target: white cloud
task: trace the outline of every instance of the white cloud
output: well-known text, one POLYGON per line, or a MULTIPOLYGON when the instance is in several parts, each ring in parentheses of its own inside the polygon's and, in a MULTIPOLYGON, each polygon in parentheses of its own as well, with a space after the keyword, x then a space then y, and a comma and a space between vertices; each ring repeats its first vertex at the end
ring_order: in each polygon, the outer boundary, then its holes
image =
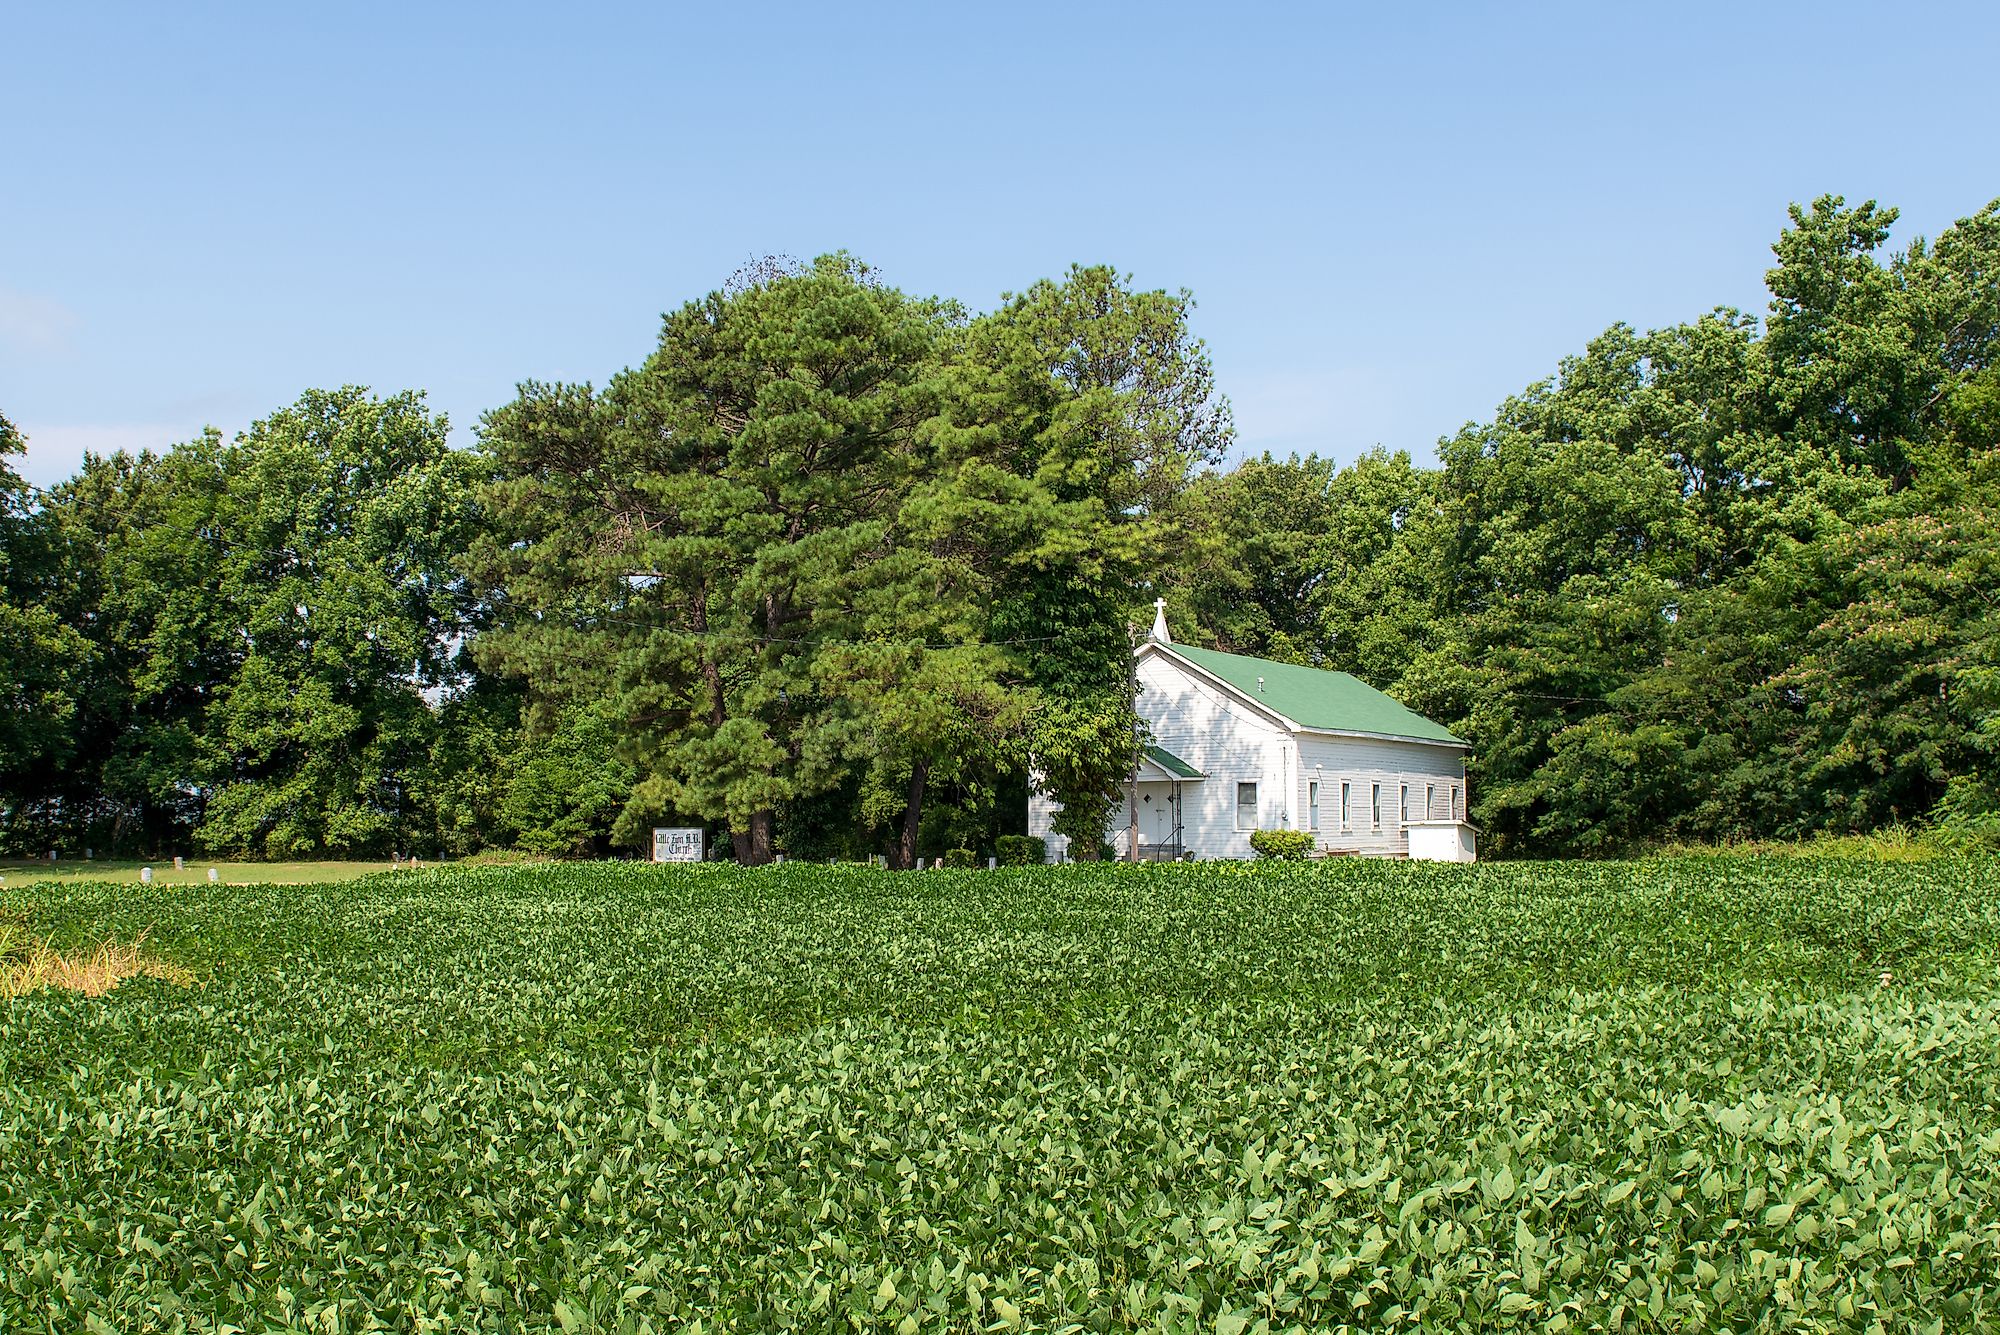
POLYGON ((72 335, 81 324, 81 318, 62 305, 48 298, 0 286, 0 343, 21 351, 44 352, 66 348, 72 335))
POLYGON ((27 438, 26 456, 17 461, 18 472, 31 484, 45 488, 67 479, 77 471, 86 452, 106 454, 122 449, 135 453, 148 448, 159 454, 173 444, 193 438, 200 429, 198 424, 178 423, 137 423, 58 425, 38 424, 17 419, 16 424, 27 438))

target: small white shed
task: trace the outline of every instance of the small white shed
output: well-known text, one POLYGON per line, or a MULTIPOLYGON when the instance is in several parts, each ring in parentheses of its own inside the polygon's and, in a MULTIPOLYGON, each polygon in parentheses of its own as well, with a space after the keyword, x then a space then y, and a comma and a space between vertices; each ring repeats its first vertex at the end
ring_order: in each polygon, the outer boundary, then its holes
POLYGON ((1418 860, 1471 863, 1476 860, 1476 828, 1466 821, 1419 821, 1407 825, 1408 857, 1418 860))

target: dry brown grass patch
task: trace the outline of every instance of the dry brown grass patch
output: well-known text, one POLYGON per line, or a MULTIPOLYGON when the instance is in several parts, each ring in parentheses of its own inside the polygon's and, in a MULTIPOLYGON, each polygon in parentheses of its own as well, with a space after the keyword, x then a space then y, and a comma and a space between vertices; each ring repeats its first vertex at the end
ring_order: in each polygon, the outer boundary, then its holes
MULTIPOLYGON (((147 954, 143 937, 128 945, 107 940, 88 950, 66 953, 36 941, 24 941, 17 935, 0 943, 12 948, 0 953, 0 996, 19 996, 51 985, 91 996, 101 996, 128 978, 144 975, 184 985, 194 980, 186 970, 147 954)), ((7 937, 6 924, 0 924, 0 937, 7 937)))

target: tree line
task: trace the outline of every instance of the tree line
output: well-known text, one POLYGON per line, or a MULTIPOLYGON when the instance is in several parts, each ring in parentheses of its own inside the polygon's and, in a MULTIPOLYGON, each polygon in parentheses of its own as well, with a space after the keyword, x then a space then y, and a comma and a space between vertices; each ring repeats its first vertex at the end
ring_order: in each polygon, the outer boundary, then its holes
POLYGON ((458 450, 420 395, 314 390, 227 442, 215 431, 157 453, 94 455, 64 484, 36 493, 5 462, 19 435, 0 425, 0 835, 11 851, 202 849, 273 856, 462 855, 493 847, 572 855, 640 847, 656 823, 706 824, 738 861, 884 854, 894 866, 1019 829, 1032 768, 1063 805, 1059 828, 1094 849, 1133 753, 1130 631, 1164 595, 1182 639, 1355 673, 1471 740, 1473 815, 1497 851, 1606 853, 1658 838, 1785 837, 1916 822, 1987 840, 2000 830, 2000 365, 2000 203, 1892 253, 1893 210, 1827 198, 1790 212, 1761 318, 1725 308, 1649 334, 1615 325, 1492 415, 1439 442, 1436 468, 1378 449, 1343 467, 1321 457, 1257 458, 1226 469, 1234 427, 1184 292, 1143 291, 1103 266, 1036 283, 986 313, 897 290, 852 256, 761 263, 666 316, 652 353, 602 386, 527 382, 458 450))
POLYGON ((227 443, 214 433, 156 455, 89 457, 76 477, 37 497, 10 481, 8 607, 24 620, 4 735, 6 838, 15 848, 157 849, 180 844, 274 856, 468 852, 505 845, 565 854, 640 846, 654 823, 696 822, 726 834, 738 860, 884 853, 909 866, 926 843, 985 844, 1017 823, 1030 757, 1045 770, 1078 829, 1102 823, 1133 748, 1124 609, 1163 546, 1169 503, 1225 455, 1232 429, 1205 350, 1187 332, 1187 294, 1137 291, 1108 268, 1079 268, 981 313, 900 292, 850 256, 769 263, 668 315, 652 355, 603 386, 532 383, 483 419, 476 449, 458 451, 419 395, 315 390, 227 443))

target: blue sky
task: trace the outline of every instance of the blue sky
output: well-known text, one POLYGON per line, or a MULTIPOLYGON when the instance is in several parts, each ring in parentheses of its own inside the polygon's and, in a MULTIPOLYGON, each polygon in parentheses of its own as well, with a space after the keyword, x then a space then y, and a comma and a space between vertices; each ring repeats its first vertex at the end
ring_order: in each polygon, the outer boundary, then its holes
POLYGON ((977 308, 1075 261, 1110 261, 1148 286, 1189 287, 1247 451, 1317 451, 1345 459, 1378 443, 1429 458, 1434 441, 1539 376, 1613 320, 1653 328, 1726 303, 1762 311, 1761 277, 1788 202, 1832 192, 1901 206, 1896 243, 1938 231, 2000 193, 1990 99, 2000 6, 1788 4, 1649 6, 1038 5, 483 5, 451 6, 11 5, 0 22, 0 409, 30 435, 30 480, 64 477, 86 448, 165 446, 210 422, 232 433, 315 384, 425 389, 461 438, 523 378, 601 380, 649 351, 661 312, 710 289, 755 255, 852 250, 909 291, 951 295, 977 308))

